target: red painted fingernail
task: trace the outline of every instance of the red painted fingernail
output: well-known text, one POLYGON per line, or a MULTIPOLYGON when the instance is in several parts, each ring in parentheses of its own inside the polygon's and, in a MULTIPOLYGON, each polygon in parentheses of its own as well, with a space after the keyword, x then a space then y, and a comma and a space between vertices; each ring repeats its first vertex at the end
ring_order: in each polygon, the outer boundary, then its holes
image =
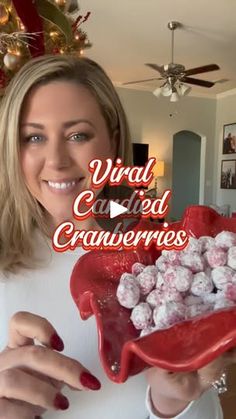
POLYGON ((68 400, 65 396, 60 393, 57 393, 55 398, 54 401, 54 407, 59 410, 64 410, 68 409, 69 405, 69 401, 68 400))
POLYGON ((81 373, 80 377, 80 381, 83 386, 88 388, 89 389, 94 390, 98 390, 101 388, 101 384, 99 380, 96 377, 89 373, 84 371, 84 372, 81 373))
POLYGON ((50 343, 52 348, 58 351, 63 351, 64 347, 64 344, 62 340, 58 335, 59 334, 55 333, 51 336, 50 343))

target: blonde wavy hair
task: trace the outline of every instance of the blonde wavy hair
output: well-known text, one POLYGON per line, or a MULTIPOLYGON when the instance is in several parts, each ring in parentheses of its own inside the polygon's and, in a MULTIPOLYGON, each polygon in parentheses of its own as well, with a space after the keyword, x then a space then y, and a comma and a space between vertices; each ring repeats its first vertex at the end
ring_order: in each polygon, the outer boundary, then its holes
POLYGON ((124 111, 117 93, 109 78, 101 67, 93 61, 87 58, 80 58, 69 56, 44 56, 32 60, 22 67, 13 79, 7 89, 6 94, 2 101, 0 109, 0 270, 7 272, 14 272, 21 267, 29 268, 35 265, 33 257, 33 230, 38 227, 43 234, 48 235, 43 208, 29 192, 25 184, 20 164, 20 151, 19 128, 22 109, 25 100, 33 87, 47 84, 56 80, 69 81, 86 87, 93 95, 99 105, 111 135, 116 129, 119 133, 119 143, 117 157, 121 158, 125 165, 129 165, 131 161, 131 146, 129 129, 124 111))

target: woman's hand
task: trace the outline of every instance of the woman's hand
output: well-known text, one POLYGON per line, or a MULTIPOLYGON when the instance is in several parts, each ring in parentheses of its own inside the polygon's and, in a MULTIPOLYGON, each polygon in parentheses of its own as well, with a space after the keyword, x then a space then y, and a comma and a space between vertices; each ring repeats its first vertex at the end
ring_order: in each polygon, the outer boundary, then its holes
POLYGON ((231 364, 236 362, 236 349, 232 349, 199 370, 191 372, 175 373, 154 367, 146 371, 146 377, 151 389, 151 397, 153 408, 157 415, 166 418, 174 417, 184 410, 191 401, 199 398, 201 394, 212 386, 212 383, 220 378, 222 374, 231 364))
POLYGON ((57 352, 63 350, 64 346, 62 341, 51 324, 45 319, 39 316, 25 312, 18 312, 11 318, 9 330, 9 339, 7 347, 0 355, 0 418, 9 419, 33 419, 37 416, 39 416, 47 409, 65 410, 70 406, 67 398, 60 391, 64 384, 76 390, 90 389, 97 390, 100 388, 100 382, 94 377, 78 362, 57 352), (35 345, 35 339, 44 346, 35 345))

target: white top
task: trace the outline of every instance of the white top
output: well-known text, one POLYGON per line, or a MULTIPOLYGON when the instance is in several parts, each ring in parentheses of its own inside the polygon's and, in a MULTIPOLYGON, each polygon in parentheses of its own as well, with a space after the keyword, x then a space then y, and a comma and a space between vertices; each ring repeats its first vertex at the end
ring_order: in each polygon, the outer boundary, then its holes
MULTIPOLYGON (((174 418, 172 419, 223 419, 223 414, 220 403, 219 398, 215 390, 211 389, 203 394, 200 399, 192 402, 187 406, 185 410, 174 418)), ((159 417, 152 413, 151 406, 150 394, 150 390, 148 387, 146 395, 146 405, 150 415, 148 419, 155 419, 159 417)))
MULTIPOLYGON (((81 320, 78 310, 70 294, 69 281, 73 266, 78 259, 85 251, 81 248, 63 253, 54 252, 38 233, 35 238, 35 250, 38 256, 45 260, 45 266, 39 269, 22 271, 16 275, 10 274, 8 279, 0 283, 0 351, 4 348, 7 342, 7 331, 9 319, 15 312, 24 310, 37 314, 46 318, 50 321, 64 341, 65 347, 64 354, 78 360, 102 382, 102 389, 98 391, 90 391, 76 392, 64 387, 63 392, 69 399, 70 405, 68 410, 59 414, 65 419, 110 419, 112 413, 112 419, 146 419, 151 410, 150 402, 146 402, 148 410, 145 405, 146 382, 142 374, 131 378, 125 383, 121 385, 113 383, 109 380, 104 373, 99 359, 98 348, 97 330, 94 316, 85 321, 81 320)), ((177 417, 183 419, 194 419, 198 416, 203 419, 222 419, 218 400, 207 393, 197 402, 193 402, 183 414, 177 417)), ((58 418, 58 411, 48 411, 43 417, 53 419, 58 418)), ((152 414, 151 419, 158 418, 152 414)), ((3 274, 0 279, 4 279, 3 274)))

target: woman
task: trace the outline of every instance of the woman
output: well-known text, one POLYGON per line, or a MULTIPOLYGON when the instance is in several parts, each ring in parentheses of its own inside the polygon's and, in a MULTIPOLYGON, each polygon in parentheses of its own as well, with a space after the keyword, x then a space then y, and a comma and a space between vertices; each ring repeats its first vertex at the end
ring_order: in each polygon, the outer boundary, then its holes
MULTIPOLYGON (((124 112, 117 95, 109 79, 100 67, 90 60, 67 57, 43 57, 33 60, 24 66, 15 77, 2 103, 0 123, 0 267, 1 271, 0 298, 0 417, 15 419, 31 419, 41 416, 52 419, 58 417, 58 410, 65 410, 63 417, 73 419, 109 419, 144 419, 150 412, 150 418, 165 417, 182 417, 186 419, 193 419, 197 409, 198 417, 220 419, 221 413, 218 400, 211 390, 201 395, 222 372, 226 365, 232 361, 233 354, 223 357, 198 372, 187 374, 174 374, 154 368, 148 370, 147 411, 144 402, 146 387, 144 374, 132 378, 122 385, 112 384, 105 376, 99 363, 95 320, 81 321, 69 292, 69 277, 75 262, 85 252, 81 248, 63 253, 57 253, 52 250, 51 239, 54 229, 61 221, 72 220, 72 204, 79 192, 90 185, 89 161, 95 157, 103 159, 121 157, 125 164, 129 163, 130 148, 129 133, 124 112), (200 400, 189 404, 194 399, 200 400)), ((90 219, 79 223, 80 228, 90 229, 99 227, 90 219)))

